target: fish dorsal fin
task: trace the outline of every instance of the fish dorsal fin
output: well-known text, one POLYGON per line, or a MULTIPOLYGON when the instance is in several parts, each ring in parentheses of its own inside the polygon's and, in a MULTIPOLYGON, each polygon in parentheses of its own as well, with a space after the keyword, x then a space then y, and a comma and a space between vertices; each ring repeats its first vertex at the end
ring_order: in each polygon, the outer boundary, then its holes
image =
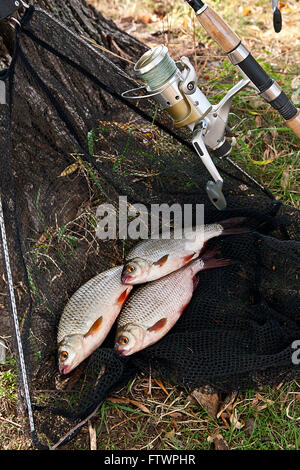
POLYGON ((95 321, 89 330, 84 336, 85 336, 85 338, 89 336, 93 335, 97 333, 101 327, 102 321, 102 316, 95 321))
POLYGON ((163 266, 166 262, 167 260, 169 255, 167 255, 169 254, 165 255, 162 257, 157 261, 152 264, 154 265, 163 266))
POLYGON ((163 318, 158 321, 152 326, 148 328, 148 330, 149 332, 154 331, 156 332, 160 330, 166 325, 167 319, 168 318, 163 318))

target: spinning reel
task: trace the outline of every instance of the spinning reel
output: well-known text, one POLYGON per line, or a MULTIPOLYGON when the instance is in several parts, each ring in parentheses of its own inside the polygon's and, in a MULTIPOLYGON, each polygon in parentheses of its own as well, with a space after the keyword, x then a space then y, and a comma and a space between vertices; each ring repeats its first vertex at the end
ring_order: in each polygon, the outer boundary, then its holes
POLYGON ((275 81, 271 79, 243 44, 240 39, 213 9, 199 0, 187 0, 195 12, 197 17, 206 30, 226 53, 231 61, 240 71, 242 79, 230 89, 221 101, 216 105, 212 105, 197 85, 197 76, 194 68, 187 57, 183 57, 176 63, 170 56, 166 46, 158 46, 149 50, 139 59, 134 68, 138 75, 146 83, 141 87, 126 91, 121 95, 131 99, 152 98, 173 118, 175 128, 187 126, 192 133, 191 141, 198 155, 212 177, 213 181, 208 181, 206 188, 209 199, 220 211, 226 208, 226 201, 222 191, 223 180, 212 160, 211 156, 222 158, 227 156, 231 150, 231 145, 225 137, 225 133, 232 99, 238 92, 248 85, 254 88, 260 96, 264 99, 283 116, 288 126, 300 137, 300 113, 275 81), (131 96, 127 94, 145 88, 148 94, 140 96, 131 96))
MULTIPOLYGON (((231 150, 231 145, 225 138, 225 134, 232 97, 250 83, 249 79, 245 78, 235 85, 218 104, 213 106, 202 92, 197 85, 197 78, 196 71, 187 57, 182 57, 176 64, 168 53, 167 46, 158 46, 146 52, 135 65, 135 71, 145 80, 148 94, 141 97, 153 97, 160 105, 162 109, 167 111, 172 118, 176 128, 187 126, 192 132, 192 144, 214 181, 208 181, 206 189, 210 199, 217 208, 221 210, 226 207, 226 202, 222 192, 223 180, 212 160, 208 150, 215 156, 221 158, 229 154, 231 150)), ((139 87, 122 94, 128 98, 140 100, 141 96, 130 96, 126 94, 144 87, 139 87)))

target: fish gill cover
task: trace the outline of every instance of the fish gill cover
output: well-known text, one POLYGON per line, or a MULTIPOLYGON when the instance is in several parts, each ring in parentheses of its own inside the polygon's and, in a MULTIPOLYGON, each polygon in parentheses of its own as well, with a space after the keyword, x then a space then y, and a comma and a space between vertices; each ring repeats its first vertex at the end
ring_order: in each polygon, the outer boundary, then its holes
POLYGON ((213 390, 228 392, 275 384, 294 378, 299 369, 292 361, 292 343, 300 337, 299 296, 300 214, 296 209, 282 204, 223 159, 217 163, 224 178, 224 193, 229 207, 222 214, 208 201, 206 190, 207 173, 182 132, 174 131, 165 115, 156 118, 156 107, 150 100, 143 100, 136 106, 120 97, 120 93, 132 87, 130 67, 118 61, 113 62, 43 10, 31 7, 24 17, 21 29, 17 29, 15 54, 11 67, 2 77, 8 90, 7 106, 0 114, 0 129, 1 189, 21 334, 36 431, 34 444, 41 447, 51 445, 92 412, 114 389, 119 388, 138 372, 150 372, 158 378, 163 377, 185 390, 209 386, 213 390), (127 358, 118 357, 113 348, 115 327, 100 347, 65 379, 59 375, 57 363, 57 330, 60 317, 69 298, 82 284, 100 272, 122 263, 135 242, 121 239, 102 241, 96 238, 96 210, 100 203, 109 203, 117 208, 119 196, 126 196, 129 202, 149 205, 153 203, 205 204, 205 224, 230 217, 248 216, 253 231, 210 241, 212 248, 217 244, 224 258, 232 258, 235 262, 226 268, 201 272, 198 286, 185 313, 168 334, 157 343, 127 358), (75 84, 81 88, 82 94, 72 92, 75 84))

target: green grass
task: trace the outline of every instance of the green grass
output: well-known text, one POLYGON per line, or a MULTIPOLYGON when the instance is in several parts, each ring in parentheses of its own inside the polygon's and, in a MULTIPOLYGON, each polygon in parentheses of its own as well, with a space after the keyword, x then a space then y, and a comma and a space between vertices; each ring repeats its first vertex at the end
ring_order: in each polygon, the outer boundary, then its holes
POLYGON ((147 389, 150 382, 145 379, 139 379, 129 391, 126 387, 115 396, 120 396, 123 401, 125 397, 133 399, 147 407, 148 412, 144 413, 130 405, 112 403, 108 400, 103 403, 97 414, 93 419, 97 434, 97 441, 98 449, 110 450, 114 449, 179 450, 203 450, 212 448, 213 435, 220 434, 230 449, 234 450, 273 450, 286 449, 299 450, 300 442, 300 433, 299 424, 296 419, 299 415, 299 402, 292 400, 299 398, 299 385, 294 382, 284 385, 278 390, 267 387, 262 391, 258 392, 250 391, 239 394, 231 408, 223 413, 223 419, 210 417, 204 408, 190 401, 188 396, 171 387, 167 387, 168 397, 164 395, 159 387, 151 386, 151 395, 140 393, 143 386, 147 389), (232 419, 233 413, 236 419, 232 419))

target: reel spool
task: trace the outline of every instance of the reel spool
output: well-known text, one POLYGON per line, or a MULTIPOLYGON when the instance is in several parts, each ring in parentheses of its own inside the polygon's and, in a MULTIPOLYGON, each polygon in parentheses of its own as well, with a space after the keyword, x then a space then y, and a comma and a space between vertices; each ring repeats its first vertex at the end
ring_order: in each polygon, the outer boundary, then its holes
POLYGON ((181 71, 175 62, 170 56, 166 46, 157 46, 144 54, 135 65, 134 69, 145 82, 147 91, 155 97, 156 101, 160 104, 162 109, 167 111, 173 119, 175 128, 186 126, 193 130, 195 123, 201 121, 209 112, 213 108, 196 84, 197 79, 195 71, 189 60, 185 57, 181 58, 179 63, 182 67, 181 71))

